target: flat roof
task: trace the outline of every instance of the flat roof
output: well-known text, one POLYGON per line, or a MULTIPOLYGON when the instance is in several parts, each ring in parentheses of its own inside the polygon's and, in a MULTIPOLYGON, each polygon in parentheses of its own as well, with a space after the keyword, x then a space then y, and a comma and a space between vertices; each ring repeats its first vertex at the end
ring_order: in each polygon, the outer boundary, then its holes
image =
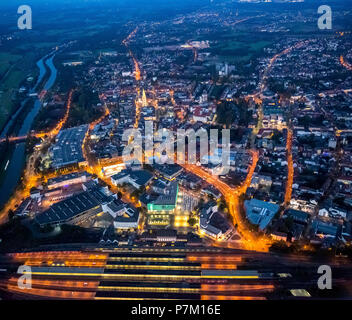
POLYGON ((250 200, 246 200, 244 204, 246 210, 246 214, 250 222, 256 225, 258 225, 261 230, 265 229, 279 210, 280 206, 276 204, 256 199, 252 199, 250 200))
POLYGON ((179 189, 177 181, 173 181, 166 189, 166 194, 163 194, 159 196, 156 200, 151 203, 148 204, 148 209, 151 210, 168 210, 173 209, 176 205, 178 197, 178 193, 179 189))
POLYGON ((158 164, 154 164, 154 168, 163 175, 168 176, 166 177, 171 177, 178 173, 182 171, 183 169, 180 165, 176 164, 164 164, 162 165, 158 164))
POLYGON ((83 125, 77 127, 61 130, 56 139, 56 144, 52 147, 53 161, 53 166, 56 168, 62 167, 66 165, 82 162, 85 160, 83 156, 82 148, 82 144, 88 129, 88 125, 83 125))
POLYGON ((151 180, 153 176, 153 174, 148 171, 144 170, 136 170, 126 169, 124 170, 123 170, 119 173, 115 175, 114 174, 111 178, 115 180, 118 180, 126 176, 129 176, 136 184, 140 185, 144 185, 149 182, 150 178, 151 180))
POLYGON ((90 174, 84 171, 84 172, 69 173, 69 174, 59 176, 54 178, 48 179, 48 185, 49 185, 61 182, 68 180, 74 179, 77 178, 84 176, 84 175, 88 177, 91 176, 90 174))
POLYGON ((98 209, 101 204, 105 201, 109 201, 109 197, 97 190, 90 190, 85 192, 80 193, 62 201, 54 204, 47 210, 38 215, 35 219, 37 223, 41 225, 58 223, 62 223, 70 220, 76 216, 86 211, 96 208, 98 209))

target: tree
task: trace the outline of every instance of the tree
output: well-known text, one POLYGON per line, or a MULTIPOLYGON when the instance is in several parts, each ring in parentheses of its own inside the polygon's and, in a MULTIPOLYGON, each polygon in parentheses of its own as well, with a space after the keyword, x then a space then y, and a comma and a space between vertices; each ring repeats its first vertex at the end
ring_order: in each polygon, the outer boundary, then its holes
POLYGON ((222 102, 217 108, 217 122, 222 125, 226 125, 226 127, 230 127, 234 119, 234 111, 233 104, 232 104, 228 102, 222 102))
POLYGON ((269 250, 272 251, 287 253, 290 251, 290 248, 285 241, 281 240, 279 241, 275 241, 271 246, 269 250))
POLYGON ((9 220, 12 220, 14 218, 14 214, 13 210, 10 209, 8 212, 8 216, 9 220))
POLYGON ((189 217, 188 224, 192 227, 194 227, 196 225, 197 221, 197 219, 193 217, 191 217, 190 219, 189 217))

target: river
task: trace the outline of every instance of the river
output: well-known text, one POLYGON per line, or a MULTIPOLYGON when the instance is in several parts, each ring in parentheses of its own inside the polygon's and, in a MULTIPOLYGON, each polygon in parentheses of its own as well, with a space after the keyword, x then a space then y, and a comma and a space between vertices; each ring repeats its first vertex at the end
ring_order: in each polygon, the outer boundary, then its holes
MULTIPOLYGON (((14 191, 20 179, 25 162, 25 156, 26 158, 25 149, 26 143, 22 142, 17 144, 7 165, 5 175, 0 186, 0 207, 6 203, 14 191)), ((30 91, 30 93, 35 93, 39 85, 45 76, 47 71, 45 65, 49 68, 51 74, 44 85, 43 89, 47 91, 54 85, 57 75, 57 71, 53 62, 55 55, 51 53, 42 58, 37 62, 37 66, 39 69, 39 74, 38 79, 34 87, 30 91)), ((41 107, 41 101, 37 98, 35 99, 33 107, 27 115, 22 124, 18 136, 22 136, 26 135, 30 132, 33 122, 41 107)), ((29 98, 26 98, 21 104, 21 106, 8 122, 0 136, 1 137, 6 137, 9 129, 19 113, 21 112, 29 98)))

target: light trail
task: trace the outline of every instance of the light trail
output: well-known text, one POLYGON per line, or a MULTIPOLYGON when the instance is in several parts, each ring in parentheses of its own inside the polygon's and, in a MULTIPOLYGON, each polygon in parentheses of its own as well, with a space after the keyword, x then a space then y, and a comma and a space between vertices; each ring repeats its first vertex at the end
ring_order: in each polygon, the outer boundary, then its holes
POLYGON ((127 36, 128 37, 121 42, 126 46, 134 63, 135 71, 135 79, 136 81, 140 81, 141 79, 141 73, 140 69, 139 64, 133 53, 129 48, 128 46, 129 42, 136 34, 138 30, 138 27, 137 27, 127 36))
POLYGON ((201 284, 201 291, 204 292, 229 292, 239 291, 237 292, 246 291, 272 291, 275 289, 274 285, 269 284, 265 285, 260 285, 252 284, 254 285, 242 284, 233 284, 227 283, 229 284, 201 284))
MULTIPOLYGON (((97 290, 99 286, 99 282, 97 281, 84 281, 60 280, 54 279, 56 280, 44 279, 32 279, 31 281, 32 287, 46 289, 46 287, 55 288, 55 290, 65 289, 69 289, 89 291, 95 291, 97 290)), ((14 277, 13 277, 8 280, 8 284, 13 285, 17 285, 18 281, 18 278, 14 277)))
POLYGON ((109 291, 130 292, 142 292, 163 293, 189 293, 198 294, 200 293, 200 289, 196 288, 188 288, 166 287, 137 287, 117 286, 99 286, 97 291, 109 291))
POLYGON ((210 263, 220 262, 221 260, 221 263, 226 262, 238 262, 236 263, 242 262, 242 257, 240 256, 233 256, 215 255, 187 255, 187 261, 193 262, 210 263))
MULTIPOLYGON (((259 279, 258 275, 200 275, 175 275, 153 274, 139 274, 111 273, 113 274, 105 273, 99 273, 63 272, 48 272, 36 271, 31 273, 31 275, 40 276, 53 276, 76 277, 92 277, 105 279, 115 279, 113 280, 126 279, 132 281, 152 280, 161 281, 184 281, 191 280, 214 279, 224 279, 222 280, 231 279, 233 280, 238 279, 248 280, 255 279, 259 279)), ((27 275, 27 272, 22 273, 27 275)))
POLYGON ((21 289, 16 285, 8 285, 7 288, 8 291, 16 293, 20 293, 28 295, 29 294, 34 296, 38 296, 42 297, 60 299, 70 299, 89 300, 94 299, 95 295, 95 292, 85 292, 61 290, 43 289, 32 288, 31 290, 25 289, 21 289))

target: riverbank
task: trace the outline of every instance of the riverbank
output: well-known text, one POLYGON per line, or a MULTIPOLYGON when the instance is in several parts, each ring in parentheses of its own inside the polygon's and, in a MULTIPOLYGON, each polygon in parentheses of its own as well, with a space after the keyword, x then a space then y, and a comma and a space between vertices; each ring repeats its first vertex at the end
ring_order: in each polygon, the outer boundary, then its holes
MULTIPOLYGON (((2 171, 2 177, 0 179, 0 207, 3 207, 7 203, 17 186, 23 173, 23 169, 25 164, 26 152, 26 142, 21 142, 23 143, 16 144, 13 150, 11 157, 7 159, 2 171)), ((31 93, 35 93, 39 94, 38 89, 48 73, 47 68, 49 69, 50 74, 43 86, 43 90, 48 91, 54 84, 56 80, 57 72, 53 62, 55 54, 53 52, 40 59, 37 63, 40 73, 37 82, 31 91, 31 93)), ((42 106, 41 101, 37 98, 36 98, 31 109, 29 110, 22 123, 17 135, 22 136, 26 136, 30 131, 35 118, 42 106)), ((17 117, 12 118, 12 123, 8 125, 7 131, 10 131, 10 125, 19 120, 18 119, 19 112, 24 112, 26 102, 24 100, 21 110, 17 112, 17 117)))

